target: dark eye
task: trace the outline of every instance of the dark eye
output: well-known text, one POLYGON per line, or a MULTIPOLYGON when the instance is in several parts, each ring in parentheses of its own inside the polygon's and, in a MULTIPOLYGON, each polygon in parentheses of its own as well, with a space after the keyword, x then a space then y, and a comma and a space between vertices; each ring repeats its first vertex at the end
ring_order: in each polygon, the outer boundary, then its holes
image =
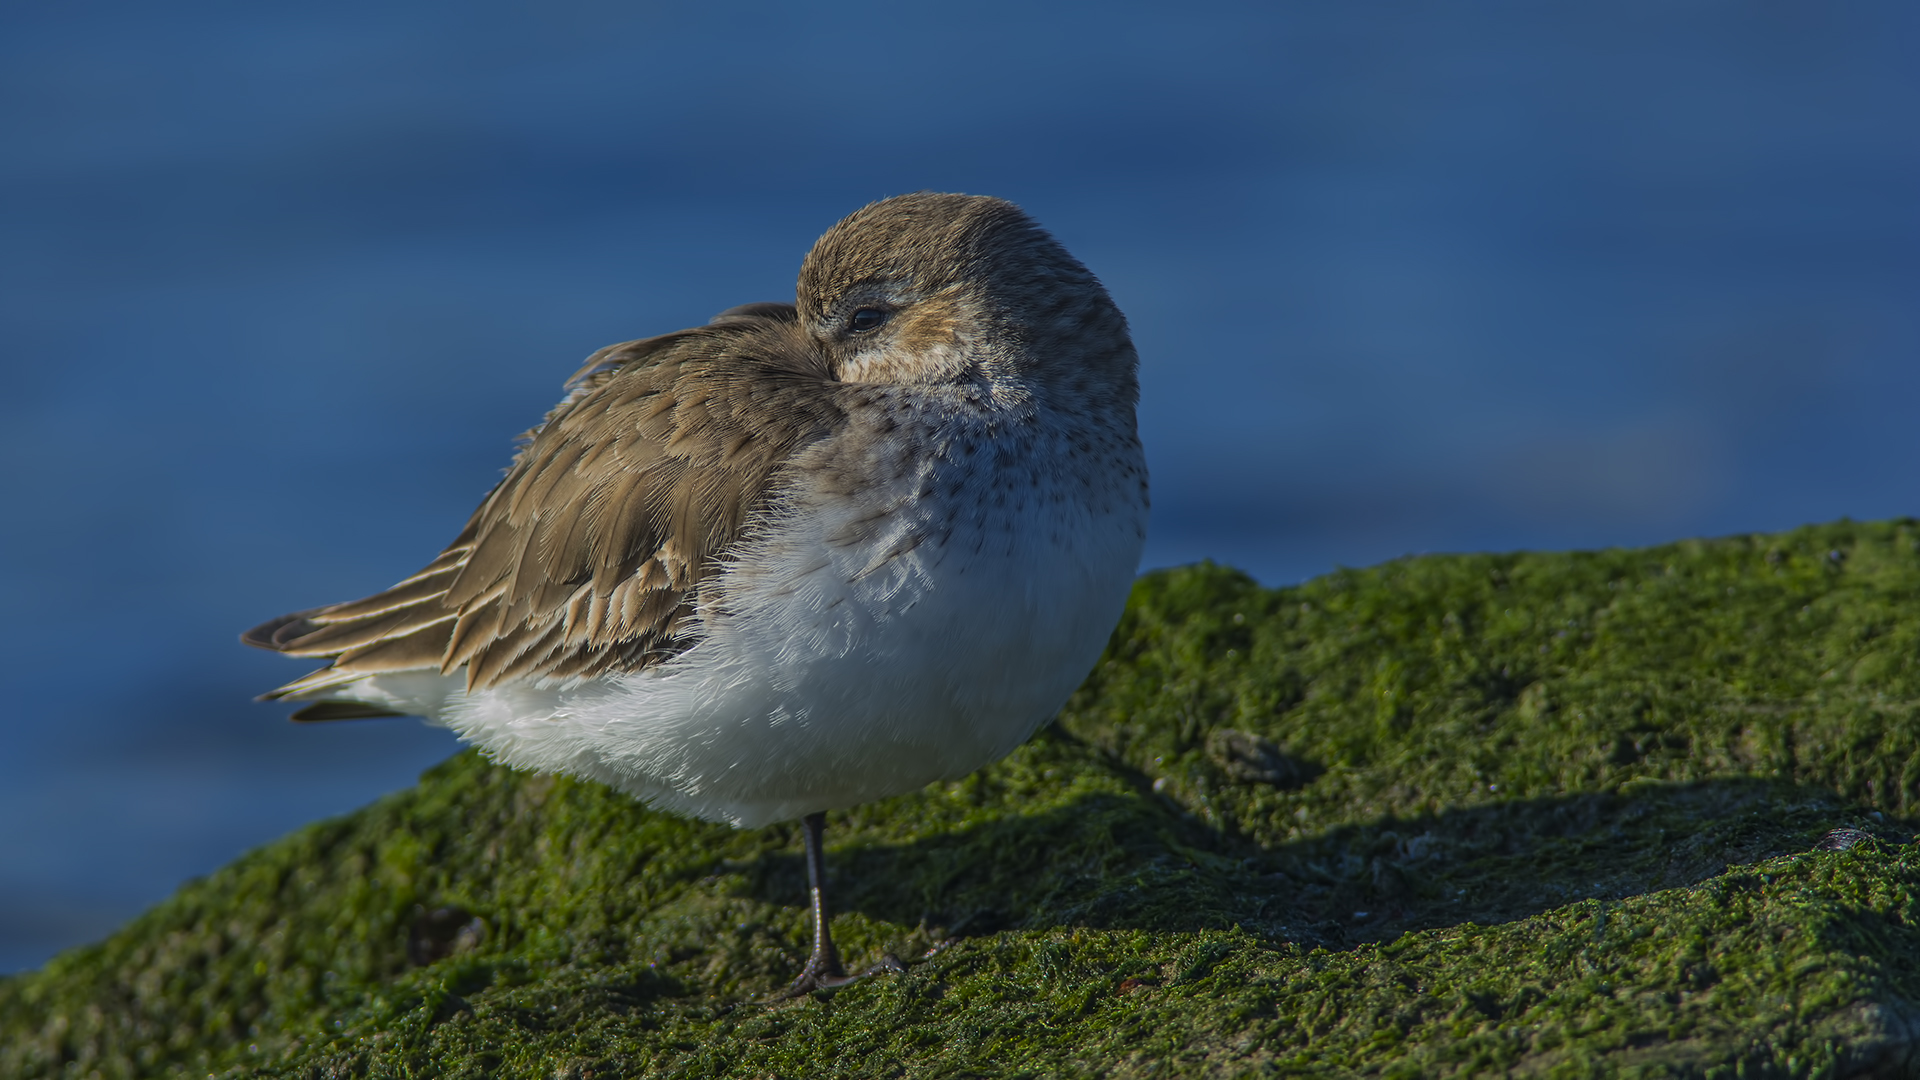
POLYGON ((851 333, 864 333, 879 327, 886 319, 888 314, 884 310, 875 308, 862 308, 853 312, 848 321, 848 327, 851 333))

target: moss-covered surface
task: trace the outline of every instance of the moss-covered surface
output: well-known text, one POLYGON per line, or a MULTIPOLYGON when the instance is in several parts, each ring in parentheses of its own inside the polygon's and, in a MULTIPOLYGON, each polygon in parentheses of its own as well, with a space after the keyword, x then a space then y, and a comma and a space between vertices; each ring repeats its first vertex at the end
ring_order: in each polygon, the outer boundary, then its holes
POLYGON ((1902 1075, 1920 1069, 1920 849, 1906 844, 1920 806, 1920 522, 1896 521, 1598 553, 1419 557, 1270 591, 1227 569, 1202 565, 1143 577, 1106 657, 1054 726, 1004 762, 967 779, 829 817, 839 941, 855 963, 898 954, 909 970, 793 1001, 770 1000, 804 959, 803 873, 796 827, 739 832, 650 813, 592 784, 506 772, 465 754, 428 773, 418 788, 277 842, 188 887, 108 940, 0 984, 0 1076, 187 1075, 442 1077, 1204 1075, 1902 1075), (1844 851, 1812 850, 1837 826, 1872 834, 1844 851))

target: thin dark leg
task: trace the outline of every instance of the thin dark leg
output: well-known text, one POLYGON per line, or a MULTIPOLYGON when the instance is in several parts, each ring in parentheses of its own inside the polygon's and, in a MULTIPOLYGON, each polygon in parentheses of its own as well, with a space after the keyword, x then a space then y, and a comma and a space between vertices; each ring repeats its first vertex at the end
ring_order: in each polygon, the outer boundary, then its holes
POLYGON ((795 997, 815 990, 836 988, 880 971, 900 971, 905 969, 895 958, 888 956, 873 968, 851 976, 845 972, 830 933, 831 914, 826 896, 826 876, 823 845, 824 813, 813 813, 802 819, 814 931, 812 952, 802 972, 785 993, 785 997, 795 997))
POLYGON ((823 842, 824 812, 807 815, 802 821, 814 933, 812 953, 801 973, 785 992, 785 997, 794 997, 816 990, 837 987, 852 981, 845 972, 830 934, 831 915, 826 897, 826 877, 823 842))
POLYGON ((846 976, 830 933, 831 916, 826 895, 826 874, 823 849, 824 813, 813 813, 803 819, 804 836, 814 934, 812 952, 801 978, 821 984, 829 980, 844 980, 846 976))

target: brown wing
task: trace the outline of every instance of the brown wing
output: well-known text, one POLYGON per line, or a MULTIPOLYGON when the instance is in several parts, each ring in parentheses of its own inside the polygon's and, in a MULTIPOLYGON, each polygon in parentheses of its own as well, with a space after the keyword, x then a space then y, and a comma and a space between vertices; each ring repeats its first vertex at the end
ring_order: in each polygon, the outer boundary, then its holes
POLYGON ((724 313, 706 327, 611 347, 594 355, 569 384, 570 395, 533 431, 509 470, 452 544, 424 569, 378 595, 276 619, 242 635, 246 643, 294 655, 332 658, 332 665, 268 695, 312 697, 368 673, 429 669, 449 674, 465 666, 469 689, 520 679, 581 677, 642 668, 684 648, 687 624, 700 584, 711 576, 778 483, 780 467, 801 447, 828 433, 841 418, 828 368, 797 325, 789 305, 751 305, 724 313))

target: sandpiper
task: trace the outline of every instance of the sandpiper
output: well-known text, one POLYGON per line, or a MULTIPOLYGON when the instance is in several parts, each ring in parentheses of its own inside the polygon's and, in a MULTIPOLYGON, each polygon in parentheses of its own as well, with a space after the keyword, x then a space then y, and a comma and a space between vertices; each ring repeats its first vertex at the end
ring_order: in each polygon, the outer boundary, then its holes
POLYGON ((1049 718, 1090 670, 1120 614, 1143 546, 1148 480, 1136 429, 1137 357, 1123 317, 1095 276, 1014 204, 986 197, 921 192, 869 204, 827 230, 801 264, 796 301, 729 308, 704 326, 611 346, 590 357, 454 541, 420 572, 369 598, 286 615, 245 633, 247 644, 330 663, 266 696, 306 702, 294 720, 422 715, 510 766, 593 778, 665 810, 745 828, 803 819, 814 925, 813 952, 790 993, 848 982, 830 935, 821 846, 824 813, 965 775, 1006 755, 1049 718))

